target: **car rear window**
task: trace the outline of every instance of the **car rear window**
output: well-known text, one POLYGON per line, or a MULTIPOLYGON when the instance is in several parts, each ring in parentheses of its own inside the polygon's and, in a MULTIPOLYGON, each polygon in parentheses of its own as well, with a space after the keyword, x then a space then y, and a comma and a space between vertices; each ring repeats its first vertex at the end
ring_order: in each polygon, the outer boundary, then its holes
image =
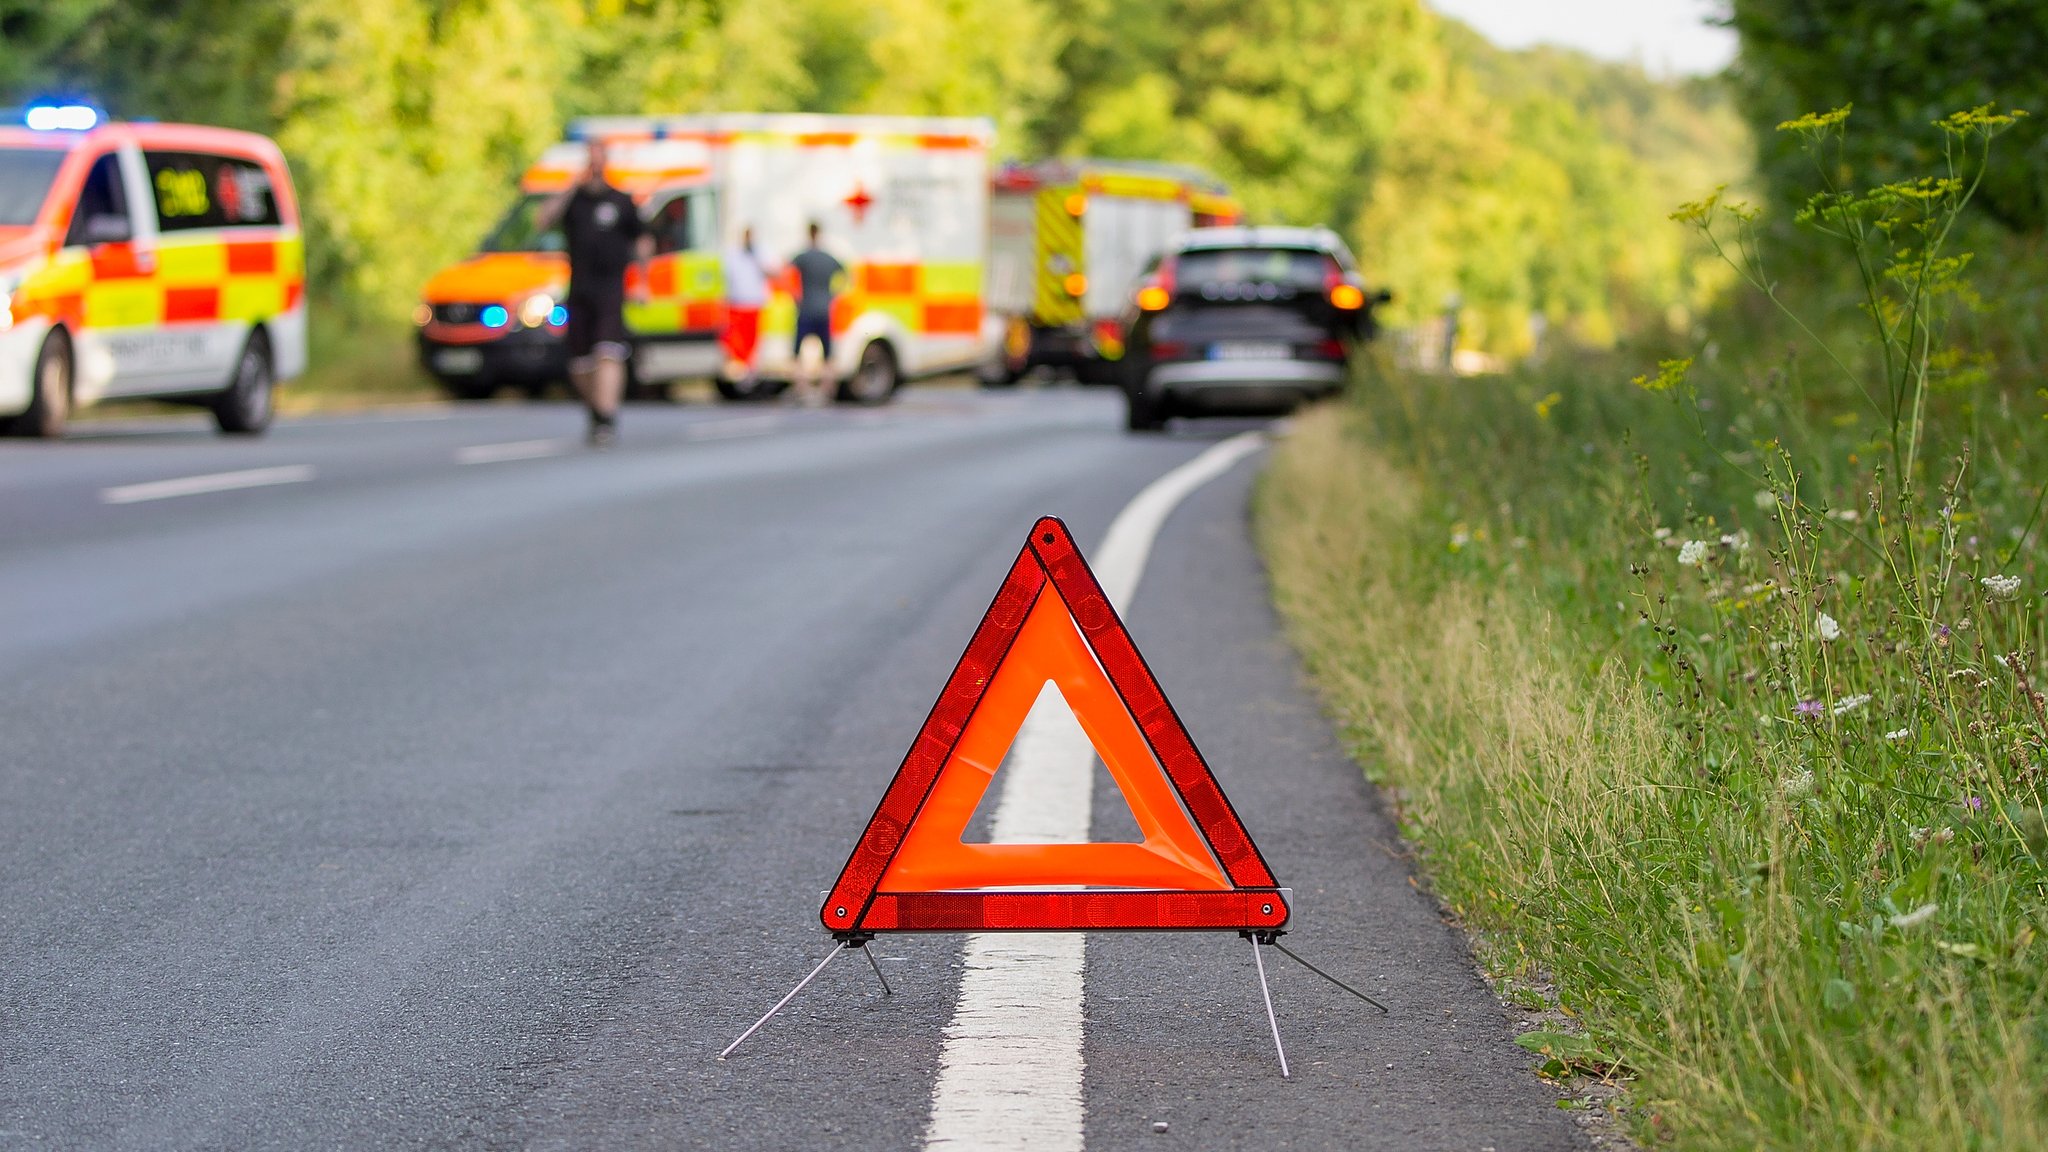
POLYGON ((1232 249, 1200 249, 1179 254, 1176 266, 1176 281, 1196 289, 1205 284, 1238 284, 1251 283, 1285 285, 1300 289, 1320 289, 1331 272, 1337 270, 1336 262, 1327 254, 1316 250, 1260 247, 1232 249))
POLYGON ((33 224, 46 200, 50 188, 68 153, 62 148, 0 148, 0 226, 21 227, 33 224))

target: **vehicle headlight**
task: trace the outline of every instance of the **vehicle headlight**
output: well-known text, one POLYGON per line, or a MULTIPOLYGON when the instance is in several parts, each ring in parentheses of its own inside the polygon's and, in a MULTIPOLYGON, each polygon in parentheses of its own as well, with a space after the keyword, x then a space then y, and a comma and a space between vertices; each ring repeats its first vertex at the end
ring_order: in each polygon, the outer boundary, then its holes
POLYGON ((522 324, 529 328, 540 327, 548 321, 556 306, 556 302, 552 296, 546 293, 537 293, 526 298, 519 307, 519 317, 522 324))
POLYGON ((424 327, 433 320, 433 309, 429 304, 422 302, 416 306, 412 312, 412 319, 416 326, 424 327))

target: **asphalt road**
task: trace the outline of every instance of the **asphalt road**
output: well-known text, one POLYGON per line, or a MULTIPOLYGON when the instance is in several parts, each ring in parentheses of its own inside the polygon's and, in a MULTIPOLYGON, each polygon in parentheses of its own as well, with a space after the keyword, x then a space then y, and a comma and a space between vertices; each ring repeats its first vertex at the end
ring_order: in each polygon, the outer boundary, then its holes
MULTIPOLYGON (((1107 394, 925 392, 878 411, 633 407, 617 451, 587 454, 566 406, 499 406, 285 422, 261 441, 224 441, 194 423, 93 425, 63 444, 0 442, 0 1148, 921 1148, 942 1044, 960 984, 960 937, 886 938, 876 947, 898 994, 887 998, 859 962, 840 962, 727 1062, 713 1058, 826 951, 815 910, 1036 515, 1061 514, 1090 548, 1136 491, 1245 424, 1132 440, 1107 394)), ((1273 617, 1245 522, 1258 453, 1190 496, 1164 523, 1128 617, 1136 639, 1297 905, 1289 944, 1392 1005, 1386 1018, 1281 960, 1270 974, 1295 1078, 1279 1079, 1247 943, 1230 934, 1090 937, 1085 968, 1085 1132, 1088 1148, 1555 1149, 1582 1146, 1449 927, 1414 887, 1385 815, 1306 694, 1273 617)), ((1105 773, 1095 791, 1097 836, 1117 836, 1130 820, 1105 773)))

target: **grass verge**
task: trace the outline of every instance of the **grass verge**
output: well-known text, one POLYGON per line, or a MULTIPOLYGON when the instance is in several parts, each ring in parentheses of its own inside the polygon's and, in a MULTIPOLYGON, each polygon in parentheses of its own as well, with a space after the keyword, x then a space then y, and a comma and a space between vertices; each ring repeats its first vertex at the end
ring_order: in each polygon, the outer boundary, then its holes
MULTIPOLYGON (((1257 493, 1256 528, 1290 632, 1358 759, 1395 797, 1404 827, 1443 899, 1487 940, 1484 960, 1500 977, 1548 980, 1584 1035, 1551 1045, 1551 1073, 1595 1068, 1634 1078, 1629 1124, 1646 1140, 1686 1148, 2048 1148, 2048 1027, 2043 1024, 2044 912, 2037 731, 2020 735, 2017 758, 1978 748, 1982 718, 1887 731, 1929 672, 1899 669, 1891 693, 1845 644, 1821 653, 1844 686, 1833 695, 1784 668, 1786 644, 1822 645, 1791 633, 1831 575, 1798 586, 1788 552, 1717 544, 1714 556, 1681 567, 1638 503, 1591 448, 1552 418, 1558 395, 1518 402, 1547 384, 1387 380, 1372 402, 1308 412, 1279 449, 1257 493), (1786 609, 1728 607, 1768 574, 1775 567, 1786 609), (1550 446, 1490 457, 1509 429, 1550 446), (1818 718, 1792 704, 1821 698, 1818 718)), ((2026 647, 2025 605, 1965 599, 1943 610, 1951 624, 1980 621, 1968 648, 1954 632, 1932 675, 1967 689, 1986 718, 2026 719, 2025 675, 1982 656, 2026 647)), ((1877 622, 1830 603, 1874 656, 1898 666, 1877 622)))

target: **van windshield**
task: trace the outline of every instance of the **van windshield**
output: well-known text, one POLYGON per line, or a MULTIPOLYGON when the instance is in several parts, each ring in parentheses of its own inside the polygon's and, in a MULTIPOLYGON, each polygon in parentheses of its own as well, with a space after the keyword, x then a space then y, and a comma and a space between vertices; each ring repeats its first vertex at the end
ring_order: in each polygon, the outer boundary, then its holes
POLYGON ((482 253, 563 252, 566 248, 564 236, 549 210, 557 199, 556 195, 534 193, 523 195, 488 234, 480 246, 482 253))
POLYGON ((21 227, 33 224, 43 206, 56 175, 68 153, 60 148, 0 148, 0 226, 21 227))

